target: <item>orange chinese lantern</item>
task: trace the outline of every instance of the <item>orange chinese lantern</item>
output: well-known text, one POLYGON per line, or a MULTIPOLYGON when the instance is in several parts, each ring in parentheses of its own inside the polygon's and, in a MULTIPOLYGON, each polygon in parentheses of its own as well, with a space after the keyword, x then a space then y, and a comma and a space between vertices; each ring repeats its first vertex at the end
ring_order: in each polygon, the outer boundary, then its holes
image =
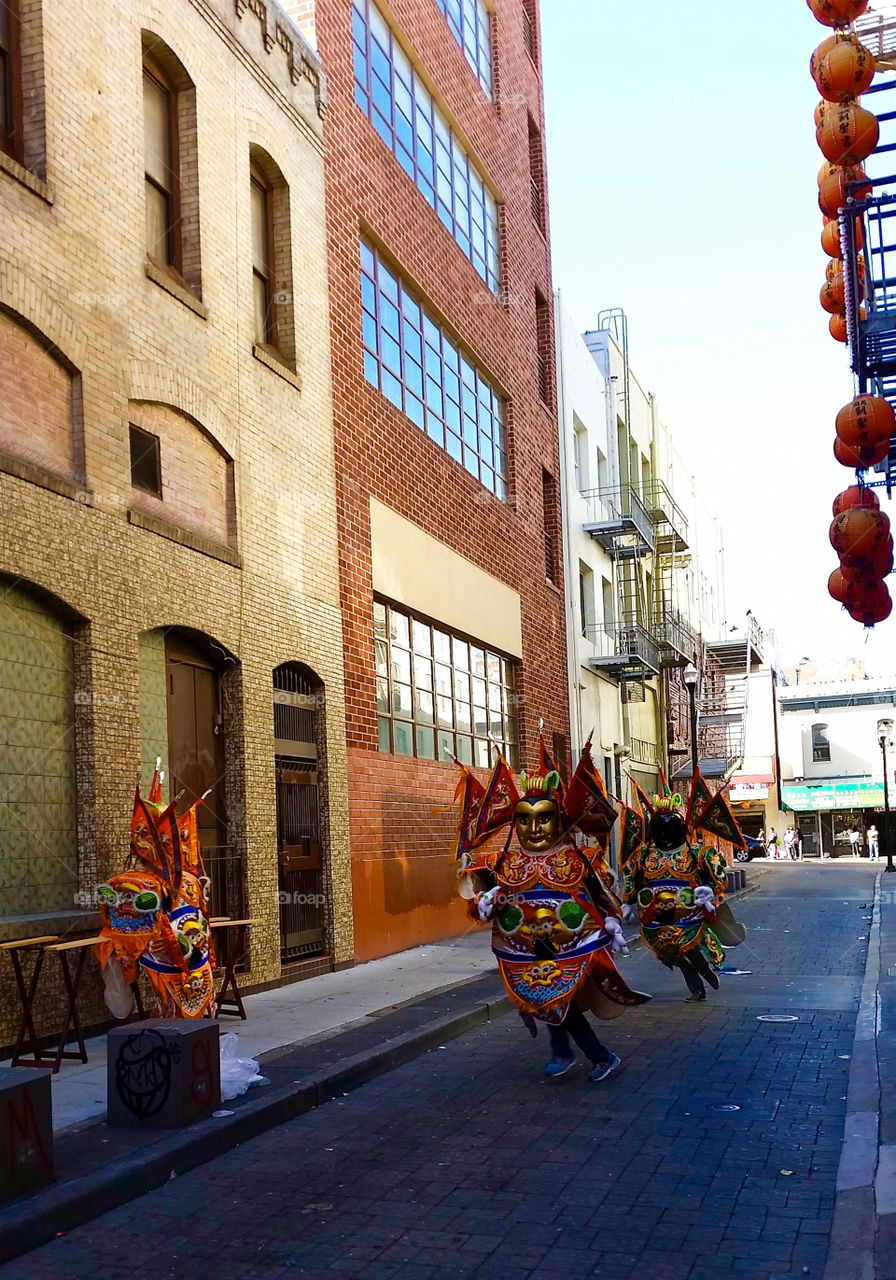
POLYGON ((823 99, 821 99, 817 104, 814 111, 814 121, 816 129, 816 133, 820 128, 827 114, 833 109, 834 105, 823 99))
POLYGON ((860 586, 868 587, 888 576, 893 571, 893 551, 892 538, 888 538, 872 555, 863 557, 855 556, 847 556, 841 562, 841 568, 846 576, 860 586))
POLYGON ((822 60, 835 46, 839 38, 847 33, 835 32, 822 40, 810 56, 809 69, 810 75, 817 84, 817 77, 820 64, 822 60))
POLYGON ((890 531, 890 521, 884 512, 868 507, 860 507, 847 510, 836 516, 830 525, 830 542, 841 559, 870 558, 886 541, 890 531))
POLYGON ((842 465, 854 470, 863 470, 876 465, 884 460, 889 452, 889 441, 885 441, 877 446, 862 446, 858 448, 847 445, 839 438, 835 438, 833 449, 836 460, 842 465))
POLYGON ((848 25, 867 10, 869 0, 807 0, 808 6, 817 20, 824 25, 831 27, 843 27, 848 25))
POLYGON ((847 194, 861 200, 869 195, 873 188, 862 166, 835 166, 833 172, 820 183, 818 202, 822 213, 831 218, 836 218, 839 210, 846 204, 847 194))
POLYGON ((845 288, 842 270, 838 275, 826 281, 820 292, 820 301, 823 309, 832 314, 842 313, 845 305, 845 288))
POLYGON ((849 609, 850 616, 856 621, 867 627, 883 622, 892 613, 892 601, 885 583, 880 583, 877 590, 864 599, 855 607, 849 609))
POLYGON ((831 102, 841 102, 858 97, 870 88, 875 72, 875 61, 871 52, 855 36, 843 35, 839 39, 835 37, 835 44, 818 61, 814 79, 823 98, 831 102))
POLYGON ((896 415, 888 401, 881 397, 864 394, 857 396, 839 411, 836 418, 836 434, 845 445, 859 448, 887 443, 896 431, 896 415))
MULTIPOLYGON (((834 339, 843 343, 847 342, 848 336, 845 311, 831 316, 829 323, 829 331, 834 339)), ((860 320, 866 319, 866 311, 863 305, 859 313, 860 320)), ((844 465, 859 467, 860 463, 856 462, 844 461, 844 465)), ((838 461, 844 460, 838 456, 838 461)))
POLYGON ((818 145, 826 158, 834 164, 853 165, 862 161, 874 151, 879 142, 879 124, 876 116, 856 103, 843 103, 826 112, 817 132, 818 145))
MULTIPOLYGON (((832 281, 835 277, 844 275, 844 265, 842 260, 837 258, 832 258, 827 264, 825 273, 827 281, 832 281)), ((864 297, 865 262, 862 256, 858 254, 856 262, 858 279, 861 293, 864 297)))
POLYGON ((850 591, 851 583, 848 577, 841 568, 837 568, 830 575, 828 581, 828 590, 833 599, 842 604, 845 604, 850 591))
MULTIPOLYGON (((826 222, 821 234, 821 246, 825 253, 833 259, 842 259, 839 222, 837 218, 831 218, 826 222)), ((857 218, 855 224, 855 242, 858 249, 862 248, 863 241, 861 223, 857 218)))
POLYGON ((879 509, 879 501, 874 491, 864 486, 854 485, 849 487, 836 496, 833 505, 833 515, 836 516, 844 511, 857 507, 868 507, 879 509))

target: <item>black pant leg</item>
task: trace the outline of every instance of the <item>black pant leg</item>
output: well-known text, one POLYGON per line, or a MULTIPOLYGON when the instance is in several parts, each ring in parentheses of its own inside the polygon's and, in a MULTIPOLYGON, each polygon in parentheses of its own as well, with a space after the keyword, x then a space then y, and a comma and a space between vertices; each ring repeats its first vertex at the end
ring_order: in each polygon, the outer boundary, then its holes
POLYGON ((610 1052, 600 1041, 584 1013, 576 1004, 572 1002, 562 1025, 586 1057, 593 1063, 609 1061, 610 1052))
POLYGON ((705 994, 705 988, 697 970, 690 957, 682 956, 677 963, 684 977, 689 990, 693 994, 705 994))

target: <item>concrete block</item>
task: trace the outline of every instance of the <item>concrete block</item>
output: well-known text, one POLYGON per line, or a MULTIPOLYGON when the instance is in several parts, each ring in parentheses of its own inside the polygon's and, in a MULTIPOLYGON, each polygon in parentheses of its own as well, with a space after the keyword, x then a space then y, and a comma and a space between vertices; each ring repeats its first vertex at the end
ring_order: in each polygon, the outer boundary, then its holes
POLYGON ((26 1068, 0 1068, 0 1203, 28 1193, 54 1181, 51 1074, 49 1070, 26 1068))
POLYGON ((108 1035, 107 1097, 108 1124, 168 1129, 185 1126, 205 1118, 220 1105, 220 1069, 219 1024, 213 1019, 151 1019, 114 1028, 108 1035))

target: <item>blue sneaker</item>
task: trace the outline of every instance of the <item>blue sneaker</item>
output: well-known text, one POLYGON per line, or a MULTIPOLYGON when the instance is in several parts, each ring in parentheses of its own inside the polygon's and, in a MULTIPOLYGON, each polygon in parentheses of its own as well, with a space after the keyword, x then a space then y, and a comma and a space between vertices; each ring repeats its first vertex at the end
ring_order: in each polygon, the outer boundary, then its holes
POLYGON ((593 1069, 589 1074, 588 1078, 590 1082, 598 1082, 603 1080, 614 1071, 620 1067, 621 1063, 619 1056, 611 1052, 609 1058, 606 1062, 595 1063, 593 1069))
POLYGON ((546 1078, 555 1079, 564 1075, 575 1066, 576 1058, 553 1058, 546 1066, 543 1073, 546 1078))

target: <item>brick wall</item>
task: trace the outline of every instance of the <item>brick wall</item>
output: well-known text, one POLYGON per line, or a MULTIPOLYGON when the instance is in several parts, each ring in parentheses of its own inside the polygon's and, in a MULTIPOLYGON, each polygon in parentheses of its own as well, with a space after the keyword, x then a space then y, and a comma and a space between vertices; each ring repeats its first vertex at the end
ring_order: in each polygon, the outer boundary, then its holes
MULTIPOLYGON (((72 629, 78 890, 87 896, 126 857, 134 781, 162 735, 161 649, 137 638, 178 626, 205 635, 225 668, 223 697, 228 815, 234 847, 245 860, 249 912, 263 923, 251 930, 250 982, 276 981, 281 974, 278 918, 272 672, 283 661, 305 662, 322 680, 327 694, 320 769, 325 788, 328 963, 353 958, 336 503, 331 402, 323 159, 323 79, 317 60, 274 6, 231 0, 175 0, 145 8, 86 0, 77 6, 52 6, 52 17, 32 41, 47 78, 46 173, 31 173, 0 163, 0 306, 25 350, 24 334, 42 334, 22 380, 22 360, 6 361, 0 375, 11 424, 0 466, 0 578, 31 594, 72 629), (145 263, 141 26, 146 26, 182 61, 196 94, 196 199, 202 270, 200 304, 148 276, 145 263), (295 310, 295 369, 254 355, 249 168, 251 148, 260 147, 277 163, 290 190, 292 288, 303 304, 295 310), (182 448, 182 507, 161 531, 135 523, 129 461, 129 405, 153 414, 182 448), (32 455, 34 383, 49 397, 54 373, 45 346, 73 375, 73 430, 57 393, 45 413, 53 440, 80 438, 84 473, 73 483, 50 457, 32 455), (189 529, 190 468, 207 463, 214 528, 189 529), (236 554, 216 545, 222 529, 221 468, 223 455, 232 460, 236 554)), ((0 936, 96 927, 96 915, 72 905, 37 926, 0 907, 0 936)), ((0 960, 0 1046, 14 1039, 17 1007, 8 960, 0 960)), ((58 1028, 59 981, 48 963, 38 1030, 58 1028)), ((85 1022, 102 1017, 102 1005, 85 1001, 85 1022)), ((22 8, 39 19, 39 3, 22 8)))
POLYGON ((397 0, 388 6, 393 29, 500 202, 502 293, 494 296, 354 102, 349 5, 341 0, 319 0, 314 9, 317 37, 328 75, 327 152, 328 224, 347 708, 352 847, 359 957, 377 954, 457 930, 463 917, 447 902, 448 882, 444 857, 450 846, 449 824, 432 818, 432 807, 450 801, 456 779, 454 766, 392 759, 376 750, 369 499, 372 495, 520 593, 523 603, 523 659, 520 670, 522 760, 537 750, 537 718, 544 716, 546 731, 568 734, 562 565, 553 584, 546 581, 541 467, 559 474, 552 364, 546 404, 539 381, 539 337, 536 297, 552 299, 547 239, 533 219, 530 183, 529 118, 543 129, 540 74, 525 48, 522 5, 516 0, 498 0, 494 7, 495 100, 486 98, 437 5, 397 0), (367 235, 507 401, 510 501, 498 501, 364 380, 362 368, 358 248, 360 234, 367 235))
POLYGON ((3 392, 0 398, 0 449, 13 452, 66 478, 77 480, 78 463, 72 408, 73 391, 71 375, 33 335, 6 315, 0 313, 0 365, 3 371, 3 392))

